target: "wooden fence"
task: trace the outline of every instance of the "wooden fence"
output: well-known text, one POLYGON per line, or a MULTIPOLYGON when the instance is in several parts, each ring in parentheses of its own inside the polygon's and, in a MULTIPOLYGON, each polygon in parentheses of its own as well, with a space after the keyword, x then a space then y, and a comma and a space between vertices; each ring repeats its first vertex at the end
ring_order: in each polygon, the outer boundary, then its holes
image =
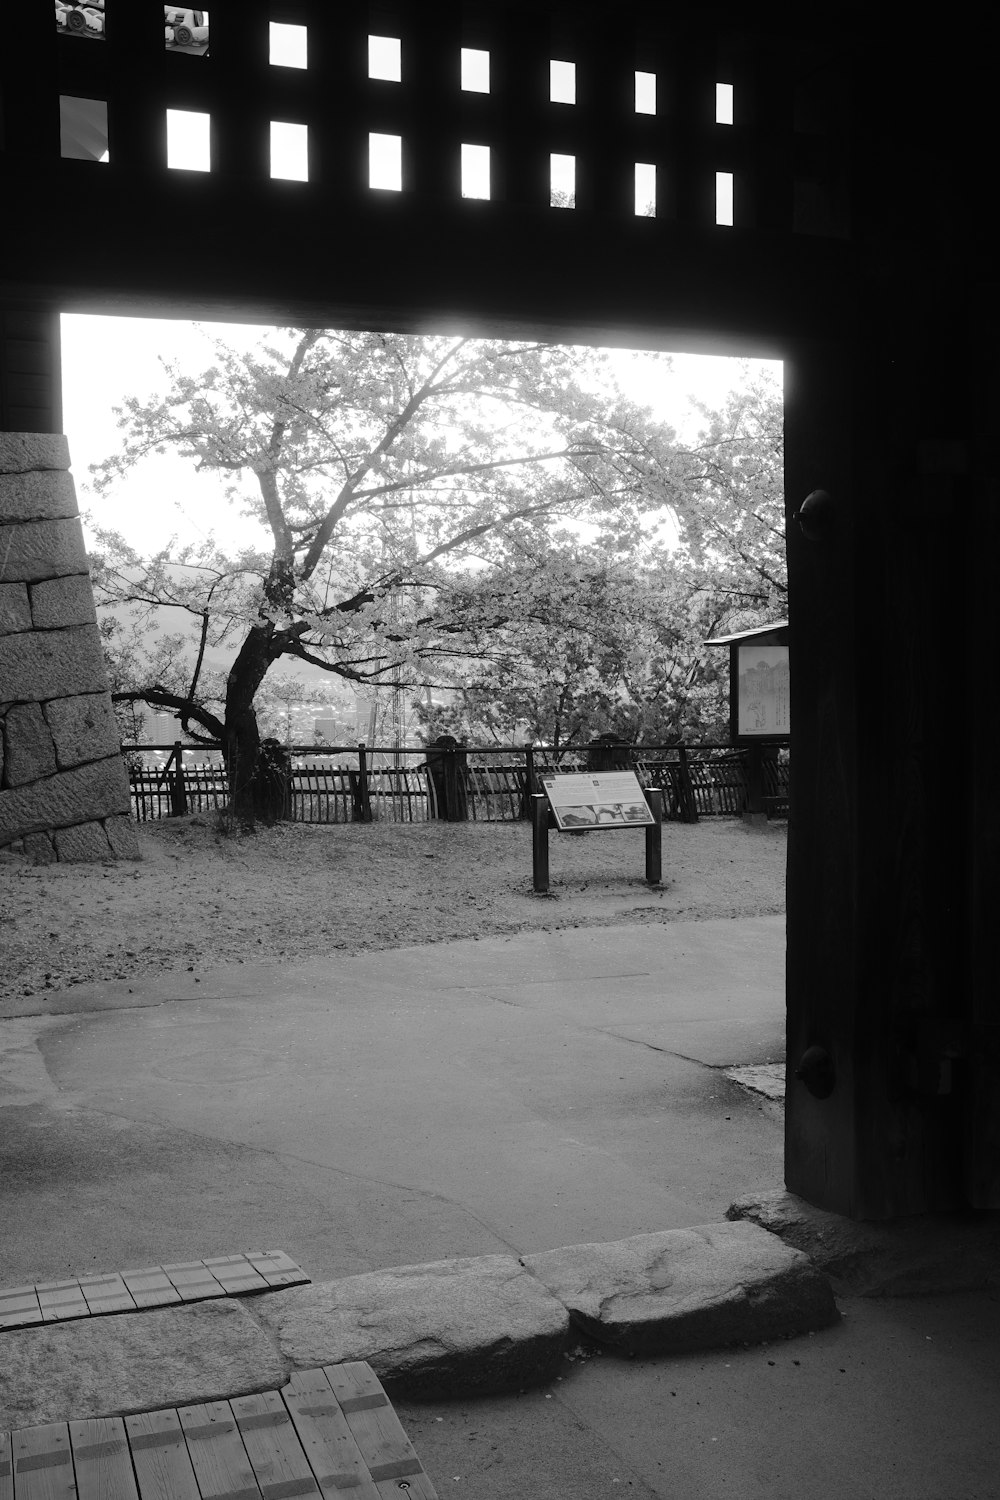
MULTIPOLYGON (((445 753, 429 766, 426 759, 412 765, 383 763, 396 753, 362 746, 352 747, 291 747, 291 820, 317 824, 350 822, 515 821, 527 816, 529 799, 543 773, 585 769, 589 761, 587 747, 565 749, 556 756, 542 747, 509 748, 477 747, 445 753)), ((692 822, 704 816, 739 816, 748 805, 748 753, 740 747, 713 745, 628 747, 628 761, 645 785, 663 790, 665 819, 692 822)), ((220 754, 176 743, 171 746, 124 746, 135 816, 141 822, 184 813, 208 813, 226 808, 229 790, 220 754)), ((789 765, 785 758, 763 757, 764 804, 772 816, 787 816, 789 765)), ((400 757, 427 756, 425 747, 400 751, 400 757)))

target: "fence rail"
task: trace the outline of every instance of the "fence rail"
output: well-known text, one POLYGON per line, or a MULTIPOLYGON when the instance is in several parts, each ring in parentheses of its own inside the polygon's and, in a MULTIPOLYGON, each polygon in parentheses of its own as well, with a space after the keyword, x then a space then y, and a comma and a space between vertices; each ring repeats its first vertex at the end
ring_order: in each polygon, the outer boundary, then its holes
MULTIPOLYGON (((439 751, 425 747, 383 750, 361 744, 354 746, 290 746, 290 816, 293 821, 318 824, 351 822, 514 821, 528 816, 530 798, 542 774, 598 768, 592 747, 569 747, 556 753, 544 747, 461 747, 439 751), (415 765, 394 762, 419 758, 415 765)), ((616 747, 616 765, 634 768, 643 784, 664 793, 663 816, 671 821, 693 821, 706 816, 739 816, 747 808, 750 789, 749 753, 744 747, 706 744, 616 747)), ((228 783, 219 751, 176 743, 172 745, 123 745, 136 819, 143 822, 178 814, 220 811, 228 805, 228 783)), ((764 806, 771 815, 787 816, 789 769, 787 752, 760 757, 764 806)))

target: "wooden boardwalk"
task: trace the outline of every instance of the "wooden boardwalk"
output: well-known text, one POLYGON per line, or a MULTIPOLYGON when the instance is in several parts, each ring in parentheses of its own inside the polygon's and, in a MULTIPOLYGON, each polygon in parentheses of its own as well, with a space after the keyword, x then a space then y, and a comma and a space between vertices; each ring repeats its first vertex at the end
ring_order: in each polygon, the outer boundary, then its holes
MULTIPOLYGON (((26 1327, 39 1324, 229 1296, 246 1295, 309 1282, 310 1278, 282 1251, 247 1253, 104 1274, 79 1277, 0 1290, 0 1330, 26 1327)), ((0 1500, 6 1499, 0 1487, 0 1500)))
POLYGON ((373 1370, 364 1362, 353 1362, 294 1373, 284 1389, 173 1409, 47 1424, 0 1434, 0 1500, 288 1500, 349 1494, 351 1500, 436 1500, 436 1493, 373 1370))

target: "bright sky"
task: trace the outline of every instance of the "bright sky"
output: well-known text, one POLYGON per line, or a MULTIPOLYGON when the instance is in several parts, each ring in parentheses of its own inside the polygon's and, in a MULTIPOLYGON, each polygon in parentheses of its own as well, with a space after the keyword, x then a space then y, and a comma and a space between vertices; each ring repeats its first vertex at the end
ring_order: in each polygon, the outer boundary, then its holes
MULTIPOLYGON (((251 349, 265 332, 258 327, 148 319, 62 315, 62 339, 64 421, 81 510, 91 509, 98 524, 120 531, 140 553, 166 545, 172 535, 187 539, 213 532, 226 546, 267 541, 257 524, 238 515, 225 499, 221 479, 195 473, 193 465, 173 456, 151 457, 110 495, 98 499, 88 489, 88 467, 111 454, 120 439, 112 409, 128 395, 143 397, 166 389, 167 381, 158 358, 181 361, 193 373, 212 363, 211 340, 220 338, 236 349, 251 349)), ((746 361, 702 355, 674 354, 670 371, 663 356, 644 352, 613 351, 619 382, 627 395, 650 406, 688 442, 694 439, 702 420, 689 404, 693 397, 713 407, 721 405, 728 391, 745 383, 748 374, 766 368, 781 371, 774 361, 746 361)), ((88 544, 93 540, 85 522, 88 544)))

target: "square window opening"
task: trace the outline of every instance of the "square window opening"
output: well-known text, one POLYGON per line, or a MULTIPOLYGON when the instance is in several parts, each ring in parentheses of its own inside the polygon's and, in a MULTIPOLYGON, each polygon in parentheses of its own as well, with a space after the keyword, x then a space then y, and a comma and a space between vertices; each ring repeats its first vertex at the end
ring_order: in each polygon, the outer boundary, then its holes
POLYGON ((490 188, 490 147, 463 143, 461 149, 461 164, 462 198, 489 199, 491 195, 490 188))
POLYGON ((490 93, 490 54, 488 50, 461 48, 461 87, 463 91, 468 91, 490 93))
POLYGON ((574 105, 576 102, 576 66, 573 62, 550 60, 550 102, 574 105))
POLYGON ((170 5, 164 5, 165 46, 167 50, 184 52, 195 55, 203 55, 209 50, 209 11, 170 5))
POLYGON ((402 191, 402 137, 377 133, 369 133, 369 188, 393 191, 402 191))
POLYGON ((732 173, 716 172, 716 225, 725 226, 732 226, 734 222, 734 177, 732 173))
POLYGON ((308 68, 308 28, 301 25, 270 22, 269 27, 269 61, 271 65, 304 69, 308 68))
POLYGON ((368 78, 397 82, 401 82, 401 42, 399 38, 369 35, 368 42, 368 78))
POLYGON ((207 172, 211 171, 210 126, 210 114, 184 110, 168 109, 166 113, 167 131, 167 164, 169 168, 207 172))
POLYGON ((634 174, 634 212, 636 216, 649 217, 656 217, 656 183, 657 171, 655 163, 635 163, 634 174))
POLYGON ((108 162, 108 126, 106 101, 65 96, 60 96, 60 154, 64 158, 102 162, 108 162))
POLYGON ((272 179, 308 181, 308 128, 305 124, 271 121, 270 126, 270 175, 272 179))
POLYGON ((94 40, 103 40, 105 35, 104 0, 95 0, 94 4, 86 0, 55 0, 55 25, 58 33, 81 39, 94 40))
POLYGON ((562 208, 576 208, 575 176, 575 157, 571 155, 550 154, 550 206, 562 208))
POLYGON ((734 93, 733 84, 716 83, 716 123, 726 125, 733 125, 734 93))

